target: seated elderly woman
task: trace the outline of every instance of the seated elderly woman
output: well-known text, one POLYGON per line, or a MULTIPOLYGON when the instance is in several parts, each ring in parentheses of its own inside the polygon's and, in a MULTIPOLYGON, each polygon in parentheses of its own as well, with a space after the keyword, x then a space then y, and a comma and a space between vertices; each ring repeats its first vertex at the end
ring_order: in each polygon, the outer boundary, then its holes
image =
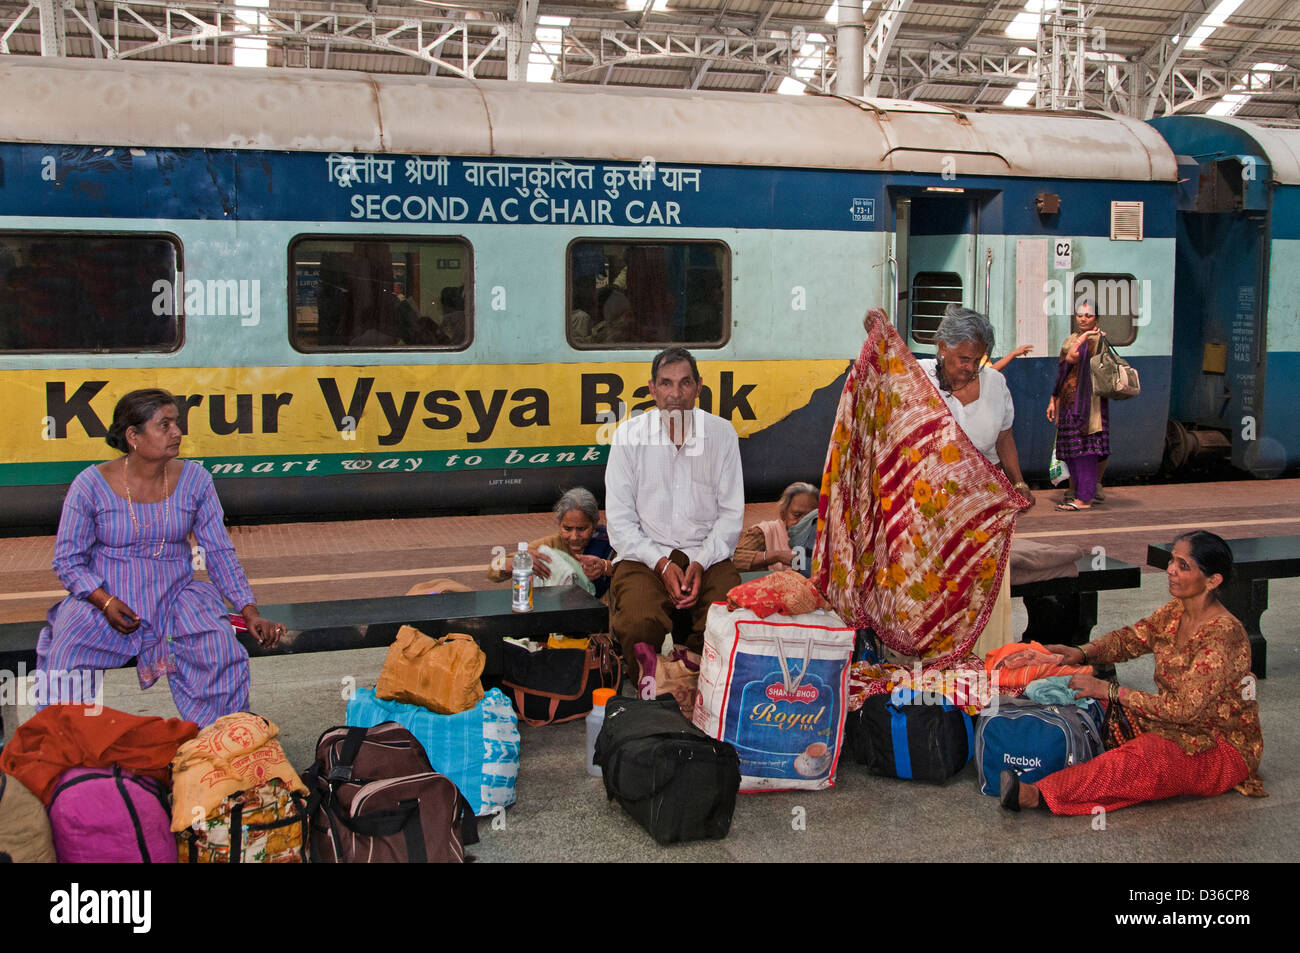
MULTIPOLYGON (((564 493, 553 509, 558 525, 558 532, 531 542, 528 548, 534 560, 534 574, 542 580, 549 579, 551 572, 550 560, 539 549, 544 546, 568 555, 580 566, 587 579, 591 581, 597 598, 604 598, 608 591, 613 570, 612 560, 614 556, 605 527, 599 523, 599 506, 593 494, 585 488, 577 487, 564 493)), ((502 565, 493 565, 488 574, 493 582, 507 581, 512 575, 508 556, 502 565)))
MULTIPOLYGON (((790 569, 795 558, 789 536, 789 530, 808 514, 817 511, 819 490, 807 482, 796 482, 785 488, 778 504, 778 519, 758 523, 745 530, 740 536, 732 561, 739 572, 769 569, 776 571, 790 569)), ((811 553, 805 553, 805 562, 811 557, 811 553)))
POLYGON ((140 684, 146 689, 165 673, 181 718, 206 726, 224 715, 248 710, 250 685, 248 654, 234 635, 223 596, 242 613, 249 631, 264 647, 277 643, 285 628, 262 617, 224 526, 224 514, 209 473, 199 464, 178 459, 182 437, 175 398, 163 389, 133 390, 117 402, 106 440, 122 457, 84 469, 73 481, 64 500, 52 565, 70 595, 52 609, 37 644, 38 667, 50 685, 58 685, 73 673, 116 667, 136 657, 140 684), (214 584, 194 579, 190 534, 205 551, 205 561, 214 584))
POLYGON ((1068 664, 1123 662, 1149 653, 1155 656, 1156 693, 1135 691, 1088 675, 1075 675, 1069 684, 1081 695, 1121 705, 1141 734, 1092 760, 1060 770, 1034 783, 1020 782, 1014 771, 1001 772, 1001 804, 1008 810, 1037 807, 1065 815, 1090 814, 1097 806, 1109 810, 1185 794, 1216 796, 1234 787, 1243 794, 1265 796, 1257 773, 1263 746, 1257 702, 1249 691, 1251 654, 1247 634, 1239 621, 1219 601, 1217 591, 1232 575, 1232 552, 1222 538, 1203 530, 1177 536, 1167 571, 1171 601, 1144 620, 1080 647, 1049 645, 1068 664))

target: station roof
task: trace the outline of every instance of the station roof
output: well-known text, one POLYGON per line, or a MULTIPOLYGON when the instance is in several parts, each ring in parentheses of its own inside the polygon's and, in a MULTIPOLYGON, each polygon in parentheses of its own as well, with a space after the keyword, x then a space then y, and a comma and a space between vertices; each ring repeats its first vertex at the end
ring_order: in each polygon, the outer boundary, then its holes
MULTIPOLYGON (((835 0, 247 0, 248 5, 152 0, 92 0, 66 5, 56 0, 0 0, 0 55, 37 55, 44 50, 82 58, 126 58, 228 64, 263 51, 266 66, 490 79, 527 78, 590 85, 623 85, 771 93, 830 89, 837 66, 835 0), (59 20, 42 30, 40 7, 59 20)), ((875 79, 875 95, 974 107, 1004 104, 1013 94, 1033 105, 1035 75, 1058 58, 1081 65, 1083 94, 1074 105, 1141 117, 1216 111, 1271 124, 1300 125, 1300 0, 945 0, 873 0, 865 5, 868 87, 875 79), (1055 18, 1040 35, 1037 19, 1055 18)))

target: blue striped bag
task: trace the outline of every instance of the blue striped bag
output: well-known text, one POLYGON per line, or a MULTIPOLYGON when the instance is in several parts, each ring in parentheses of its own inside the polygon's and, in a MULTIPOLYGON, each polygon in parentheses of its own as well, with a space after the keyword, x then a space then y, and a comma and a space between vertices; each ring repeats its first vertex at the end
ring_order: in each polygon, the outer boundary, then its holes
POLYGON ((345 724, 354 727, 373 727, 384 722, 396 722, 411 732, 421 743, 433 769, 454 783, 477 816, 489 815, 514 803, 519 762, 520 740, 516 715, 505 695, 498 689, 490 689, 475 707, 459 714, 441 715, 419 706, 377 698, 374 689, 359 689, 348 703, 345 724))

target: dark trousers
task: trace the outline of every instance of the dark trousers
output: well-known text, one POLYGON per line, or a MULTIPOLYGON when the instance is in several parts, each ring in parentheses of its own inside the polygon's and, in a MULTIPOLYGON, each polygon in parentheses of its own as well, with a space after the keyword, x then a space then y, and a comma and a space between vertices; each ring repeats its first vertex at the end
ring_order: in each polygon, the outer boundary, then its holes
MULTIPOLYGON (((611 585, 611 626, 613 637, 620 643, 624 662, 634 685, 639 682, 640 672, 634 653, 634 646, 639 643, 650 643, 657 655, 665 635, 674 630, 674 616, 677 611, 661 577, 653 568, 631 560, 622 560, 616 566, 611 585)), ((679 611, 689 615, 691 634, 685 645, 696 652, 701 651, 708 610, 712 602, 725 601, 727 592, 741 582, 739 574, 728 558, 704 571, 699 597, 693 607, 679 611)))

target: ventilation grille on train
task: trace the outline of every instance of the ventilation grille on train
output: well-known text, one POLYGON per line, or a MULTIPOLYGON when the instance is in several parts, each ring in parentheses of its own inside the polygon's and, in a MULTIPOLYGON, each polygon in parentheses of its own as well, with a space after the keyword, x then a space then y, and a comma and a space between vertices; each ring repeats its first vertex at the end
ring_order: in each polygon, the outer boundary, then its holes
POLYGON ((1114 241, 1141 241, 1143 237, 1143 201, 1111 201, 1111 216, 1110 239, 1114 241))
POLYGON ((913 278, 911 299, 912 337, 918 343, 929 344, 934 342, 937 328, 949 304, 961 305, 963 300, 961 275, 949 272, 920 272, 913 278))

